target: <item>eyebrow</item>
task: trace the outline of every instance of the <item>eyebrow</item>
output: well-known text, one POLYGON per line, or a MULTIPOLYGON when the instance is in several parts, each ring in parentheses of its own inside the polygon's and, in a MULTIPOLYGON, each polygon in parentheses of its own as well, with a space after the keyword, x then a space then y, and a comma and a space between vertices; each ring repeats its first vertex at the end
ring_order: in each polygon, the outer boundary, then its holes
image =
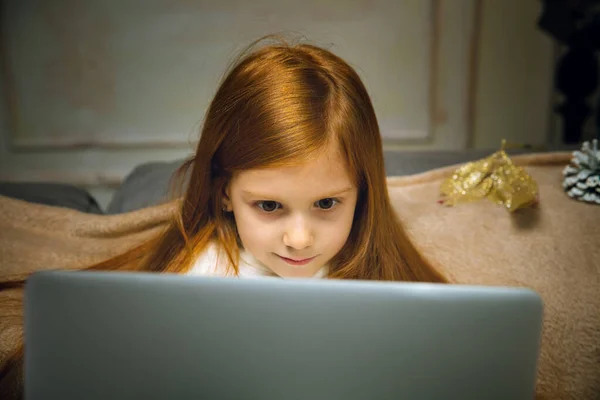
MULTIPOLYGON (((335 197, 339 196, 353 190, 353 188, 351 187, 333 191, 326 195, 317 197, 319 199, 323 199, 335 197)), ((258 193, 256 193, 248 191, 242 191, 242 194, 246 196, 255 198, 264 199, 275 199, 279 197, 280 196, 270 196, 258 193)))

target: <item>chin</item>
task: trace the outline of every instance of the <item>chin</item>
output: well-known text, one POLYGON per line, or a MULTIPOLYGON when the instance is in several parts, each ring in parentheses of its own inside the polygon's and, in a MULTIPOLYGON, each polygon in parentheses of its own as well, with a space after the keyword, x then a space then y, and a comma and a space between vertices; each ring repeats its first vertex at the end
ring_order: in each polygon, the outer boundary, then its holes
POLYGON ((289 270, 287 271, 283 271, 280 273, 276 273, 282 278, 311 278, 315 275, 317 271, 310 270, 304 271, 293 270, 289 270))
POLYGON ((283 278, 310 278, 314 276, 321 268, 321 266, 317 267, 309 265, 306 266, 296 267, 285 266, 273 269, 272 270, 278 275, 283 278))

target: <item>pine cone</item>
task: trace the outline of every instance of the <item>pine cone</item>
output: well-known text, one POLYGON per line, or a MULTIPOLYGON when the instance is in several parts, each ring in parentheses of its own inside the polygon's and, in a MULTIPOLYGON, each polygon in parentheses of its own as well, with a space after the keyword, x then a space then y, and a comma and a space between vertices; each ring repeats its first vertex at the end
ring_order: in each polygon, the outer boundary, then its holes
POLYGON ((564 178, 563 183, 563 187, 569 197, 577 200, 600 205, 600 153, 598 150, 598 139, 593 139, 591 148, 589 142, 584 142, 580 151, 573 152, 573 157, 570 164, 564 168, 563 173, 564 178))

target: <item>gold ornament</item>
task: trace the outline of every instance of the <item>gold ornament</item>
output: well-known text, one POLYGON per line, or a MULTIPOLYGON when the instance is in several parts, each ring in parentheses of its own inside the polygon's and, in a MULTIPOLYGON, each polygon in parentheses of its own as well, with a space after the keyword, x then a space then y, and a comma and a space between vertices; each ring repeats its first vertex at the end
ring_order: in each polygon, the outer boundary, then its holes
POLYGON ((455 170, 451 177, 444 181, 441 186, 441 192, 442 198, 439 203, 449 206, 476 201, 486 198, 495 203, 504 207, 507 211, 512 212, 520 208, 537 204, 538 187, 533 178, 521 167, 515 165, 505 151, 506 143, 504 139, 500 150, 483 159, 468 163, 455 170))

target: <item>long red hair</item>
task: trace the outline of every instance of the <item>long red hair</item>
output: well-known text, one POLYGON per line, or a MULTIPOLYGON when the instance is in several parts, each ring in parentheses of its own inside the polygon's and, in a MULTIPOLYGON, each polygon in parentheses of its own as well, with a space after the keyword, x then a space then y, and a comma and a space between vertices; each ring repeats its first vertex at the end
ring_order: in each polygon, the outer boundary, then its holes
MULTIPOLYGON (((236 172, 256 168, 264 168, 302 163, 333 144, 337 145, 345 159, 349 174, 358 188, 358 197, 352 229, 345 245, 330 263, 329 278, 438 282, 446 282, 445 278, 425 259, 413 245, 395 213, 388 195, 381 137, 375 113, 367 91, 354 69, 343 60, 329 51, 309 44, 290 45, 279 39, 276 43, 255 48, 257 41, 233 65, 222 81, 207 111, 196 152, 178 171, 177 178, 185 176, 189 179, 178 210, 169 226, 161 234, 123 254, 84 269, 185 273, 210 242, 219 245, 227 255, 232 269, 236 273, 239 256, 239 242, 233 217, 223 211, 222 197, 230 179, 236 172)), ((0 389, 12 369, 20 363, 15 360, 23 355, 20 345, 14 356, 8 359, 0 373, 0 389)), ((3 288, 15 287, 14 281, 3 288)))

